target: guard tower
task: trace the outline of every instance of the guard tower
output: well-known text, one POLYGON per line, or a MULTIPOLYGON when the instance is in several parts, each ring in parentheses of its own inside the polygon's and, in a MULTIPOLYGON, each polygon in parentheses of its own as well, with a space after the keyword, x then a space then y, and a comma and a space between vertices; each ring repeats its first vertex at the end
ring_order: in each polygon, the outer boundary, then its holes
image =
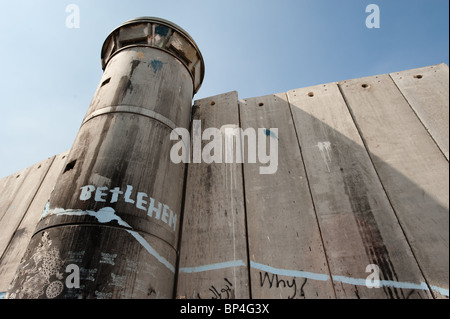
POLYGON ((173 23, 159 18, 143 17, 128 21, 111 32, 104 42, 101 53, 101 62, 104 73, 69 154, 66 165, 58 179, 33 236, 8 294, 10 298, 172 298, 178 247, 185 169, 185 165, 172 163, 170 159, 170 150, 175 141, 171 141, 170 134, 177 127, 189 129, 192 98, 200 87, 204 76, 204 62, 198 47, 188 33, 173 23), (83 284, 77 287, 78 272, 83 284))

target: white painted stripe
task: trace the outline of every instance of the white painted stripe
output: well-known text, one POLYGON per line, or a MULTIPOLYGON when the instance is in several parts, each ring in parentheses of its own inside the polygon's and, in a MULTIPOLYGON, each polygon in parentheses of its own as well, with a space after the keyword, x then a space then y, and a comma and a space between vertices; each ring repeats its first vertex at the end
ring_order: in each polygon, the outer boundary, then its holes
MULTIPOLYGON (((327 275, 314 273, 301 271, 276 268, 262 264, 251 261, 251 267, 260 270, 266 271, 275 274, 282 275, 290 277, 307 278, 309 279, 325 281, 331 278, 327 275)), ((380 280, 380 287, 392 287, 402 289, 407 289, 424 290, 429 291, 427 284, 424 281, 419 284, 407 282, 401 282, 385 280, 380 280)), ((333 274, 332 279, 336 282, 340 282, 353 285, 362 286, 366 286, 366 279, 355 278, 343 276, 334 276, 333 274)), ((431 288, 439 293, 444 296, 449 296, 449 290, 435 286, 431 286, 431 288)))
POLYGON ((231 261, 225 262, 206 265, 193 267, 183 267, 179 269, 179 272, 184 273, 195 273, 213 270, 238 267, 245 266, 247 265, 241 260, 234 260, 236 261, 231 261))
MULTIPOLYGON (((310 272, 277 268, 252 261, 250 261, 250 266, 255 269, 268 272, 274 274, 290 277, 303 278, 322 281, 327 281, 331 279, 329 275, 310 272)), ((195 273, 213 270, 244 266, 246 266, 242 260, 236 260, 225 262, 193 267, 184 267, 179 269, 179 273, 195 273)), ((412 289, 429 291, 427 284, 424 281, 419 284, 407 282, 401 282, 386 280, 380 280, 380 287, 390 287, 402 289, 412 289)), ((359 286, 366 286, 366 279, 348 277, 344 276, 334 276, 333 274, 332 279, 335 282, 341 282, 347 284, 359 286)), ((449 290, 435 286, 431 286, 432 289, 444 296, 449 296, 449 290)))
MULTIPOLYGON (((429 290, 427 285, 423 282, 419 284, 412 283, 408 282, 401 282, 385 280, 380 280, 380 286, 385 287, 390 287, 402 289, 429 290)), ((333 280, 335 281, 353 285, 364 286, 366 286, 366 279, 360 279, 342 276, 332 276, 333 280)))
POLYGON ((168 261, 163 257, 145 240, 138 232, 130 230, 125 230, 129 233, 143 246, 146 250, 173 273, 175 273, 175 267, 168 261))
MULTIPOLYGON (((114 220, 118 222, 122 226, 132 228, 129 224, 124 221, 118 216, 115 214, 115 210, 110 207, 104 207, 97 212, 93 211, 88 211, 68 209, 56 208, 48 212, 49 214, 54 215, 68 215, 83 216, 88 215, 96 218, 99 223, 106 223, 110 222, 114 220)), ((175 267, 157 252, 138 232, 128 229, 124 229, 129 233, 153 256, 173 273, 175 273, 175 267)))
MULTIPOLYGON (((127 227, 132 227, 116 215, 114 209, 106 207, 97 212, 93 211, 87 211, 56 208, 48 212, 49 214, 60 215, 87 215, 95 217, 101 223, 106 223, 115 220, 121 225, 127 227)), ((329 275, 309 272, 296 270, 292 270, 277 268, 251 261, 250 265, 252 268, 280 275, 291 277, 312 279, 322 281, 331 280, 329 275)), ((246 266, 242 260, 235 260, 226 262, 212 264, 192 267, 184 267, 178 270, 182 273, 195 273, 213 270, 237 267, 246 266)), ((136 231, 124 229, 129 233, 153 256, 173 273, 175 273, 175 267, 163 257, 136 231)), ((404 289, 429 290, 425 282, 418 284, 407 282, 400 282, 385 280, 380 280, 380 286, 404 289)), ((366 286, 366 279, 355 278, 343 276, 336 276, 332 275, 333 282, 340 282, 353 285, 362 286, 366 286)), ((436 286, 431 286, 431 289, 444 296, 449 296, 449 290, 436 286)))
POLYGON ((439 293, 444 296, 450 297, 449 296, 449 289, 442 288, 435 286, 431 286, 431 289, 438 292, 439 293))
POLYGON ((45 214, 61 216, 63 215, 78 216, 91 216, 96 218, 99 223, 108 223, 113 221, 117 221, 119 225, 130 228, 133 228, 129 224, 122 220, 119 216, 115 214, 115 210, 110 207, 102 207, 99 211, 95 211, 85 210, 87 211, 73 209, 69 209, 55 208, 51 210, 46 210, 45 214))
POLYGON ((276 268, 266 265, 258 263, 251 261, 250 263, 252 268, 272 273, 273 274, 281 275, 291 277, 305 278, 322 281, 326 281, 330 279, 328 275, 309 272, 304 271, 292 270, 291 270, 276 268))

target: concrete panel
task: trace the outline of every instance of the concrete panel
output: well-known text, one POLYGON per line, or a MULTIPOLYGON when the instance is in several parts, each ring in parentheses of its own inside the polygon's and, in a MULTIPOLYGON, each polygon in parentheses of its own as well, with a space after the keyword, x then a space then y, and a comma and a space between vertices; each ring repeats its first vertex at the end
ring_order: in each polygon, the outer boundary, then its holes
POLYGON ((251 263, 252 298, 334 298, 335 296, 330 278, 321 238, 298 143, 286 95, 286 93, 242 100, 240 102, 241 125, 243 129, 253 128, 256 132, 260 127, 264 134, 258 136, 258 153, 265 143, 267 151, 270 143, 278 142, 277 171, 273 174, 261 174, 260 168, 268 165, 261 163, 259 153, 256 163, 251 163, 246 159, 244 165, 244 177, 248 226, 249 251, 251 263))
POLYGON ((336 292, 338 298, 427 298, 431 296, 398 222, 343 98, 336 83, 316 86, 289 91, 288 96, 314 202, 336 292), (368 288, 365 280, 371 272, 367 273, 366 268, 369 264, 379 267, 381 288, 368 288), (414 283, 419 289, 410 289, 406 283, 414 283))
POLYGON ((448 295, 449 269, 449 178, 448 162, 389 75, 380 75, 371 77, 339 82, 341 90, 359 129, 381 181, 427 282, 431 287, 436 297, 440 297, 442 292, 448 295))
POLYGON ((65 163, 68 152, 63 153, 55 156, 53 162, 36 194, 20 224, 11 239, 6 250, 0 260, 0 291, 6 291, 10 282, 11 282, 22 257, 33 234, 42 211, 49 198, 55 184, 58 176, 62 170, 65 163))
POLYGON ((445 64, 440 64, 399 72, 391 73, 390 75, 404 96, 441 150, 448 160, 449 158, 449 67, 445 64))
POLYGON ((4 193, 2 194, 3 198, 2 203, 10 202, 6 205, 3 204, 1 209, 3 213, 0 219, 0 257, 4 253, 13 235, 16 231, 18 227, 30 206, 50 167, 55 157, 51 157, 15 174, 6 178, 6 187, 4 193))
MULTIPOLYGON (((242 164, 236 162, 226 163, 224 152, 221 163, 206 164, 202 158, 201 163, 191 163, 188 169, 181 241, 177 294, 177 298, 207 298, 222 299, 249 298, 249 275, 248 270, 244 199, 242 173, 242 164)), ((195 139, 200 140, 202 132, 209 128, 218 128, 223 135, 216 138, 222 139, 222 146, 225 146, 225 128, 239 127, 239 117, 237 91, 224 94, 196 101, 193 108, 193 115, 194 125, 190 135, 195 139), (196 125, 200 123, 201 129, 196 125)), ((211 141, 204 139, 201 143, 201 151, 211 141)))
POLYGON ((14 209, 14 207, 10 207, 11 203, 13 200, 17 192, 20 188, 26 179, 26 178, 31 168, 32 167, 28 167, 8 176, 5 177, 0 180, 0 221, 7 214, 9 209, 14 209))
MULTIPOLYGON (((255 129, 255 145, 250 144, 250 130, 243 131, 244 163, 205 163, 201 152, 210 140, 201 141, 194 157, 202 163, 193 163, 176 165, 170 162, 169 149, 175 142, 167 142, 171 130, 189 118, 189 109, 166 108, 184 96, 191 95, 191 88, 167 95, 158 107, 150 97, 158 88, 142 77, 148 70, 157 81, 176 90, 181 79, 188 79, 187 72, 174 82, 170 80, 178 63, 168 65, 164 51, 151 59, 140 48, 127 53, 127 62, 119 63, 116 55, 108 64, 115 64, 114 71, 106 69, 85 122, 92 130, 83 143, 74 144, 72 156, 64 153, 43 161, 0 180, 0 300, 8 287, 28 244, 58 176, 63 171, 67 191, 55 190, 61 196, 80 198, 81 187, 88 184, 111 187, 92 194, 91 200, 107 200, 119 214, 133 201, 133 210, 123 219, 107 210, 101 221, 98 207, 57 213, 66 226, 49 228, 58 224, 49 223, 35 236, 26 255, 47 268, 42 273, 28 264, 21 268, 23 276, 11 292, 13 297, 53 296, 51 288, 62 287, 65 266, 74 263, 81 266, 81 283, 90 288, 89 292, 65 290, 62 297, 118 298, 331 298, 448 298, 449 267, 448 68, 445 64, 294 90, 288 92, 238 101, 237 91, 195 101, 191 123, 191 137, 199 139, 206 128, 219 128, 224 162, 228 150, 224 143, 233 136, 225 134, 231 128, 255 129), (138 218, 144 204, 148 206, 146 214, 151 217, 159 201, 165 201, 171 194, 181 194, 174 210, 179 211, 175 235, 165 235, 163 228, 138 218), (159 167, 150 173, 144 167, 149 161, 142 154, 151 145, 161 145, 154 152, 165 154, 159 167), (381 288, 367 289, 368 264, 379 265, 381 273, 381 288), (91 177, 83 179, 79 173, 83 160, 76 155, 77 150, 93 160, 91 177), (123 171, 128 164, 136 164, 137 169, 129 172, 117 185, 104 178, 123 171), (111 149, 110 155, 96 157, 95 143, 102 150, 111 149), (34 279, 48 286, 33 292, 34 279), (92 227, 92 222, 105 222, 108 218, 109 227, 92 227), (112 120, 103 125, 98 121, 108 112, 112 120), (156 197, 153 211, 145 195, 156 197), (117 160, 126 156, 134 157, 122 166, 117 160), (119 195, 127 203, 113 203, 113 196, 119 195), (201 129, 194 128, 192 120, 201 120, 201 129), (254 146, 255 162, 247 153, 254 146), (271 144, 278 150, 275 164, 271 144), (86 218, 85 223, 74 226, 78 218, 86 218), (105 169, 112 174, 101 175, 98 169, 105 169), (55 246, 60 248, 59 255, 53 255, 55 246), (133 181, 147 174, 145 181, 133 181), (143 129, 127 128, 130 123, 143 129), (183 172, 176 178, 172 178, 175 171, 183 172), (101 292, 98 285, 106 285, 107 289, 101 292), (121 77, 121 68, 130 81, 121 77), (47 256, 56 262, 52 267, 47 256), (265 154, 257 151, 266 146, 265 154), (56 274, 54 265, 61 266, 56 274), (147 137, 156 143, 145 142, 147 137), (166 67, 168 72, 158 75, 166 67)), ((170 47, 175 51, 185 46, 175 38, 170 47)))

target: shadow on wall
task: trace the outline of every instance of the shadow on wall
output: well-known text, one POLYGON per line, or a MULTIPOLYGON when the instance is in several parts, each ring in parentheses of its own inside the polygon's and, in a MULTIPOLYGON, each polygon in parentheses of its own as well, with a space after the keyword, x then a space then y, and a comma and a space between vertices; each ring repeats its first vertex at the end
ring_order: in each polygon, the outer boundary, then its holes
MULTIPOLYGON (((245 201, 247 238, 235 232, 239 225, 228 217, 228 232, 215 223, 220 212, 195 219, 200 211, 211 211, 217 201, 204 201, 193 209, 185 205, 184 219, 182 243, 189 243, 197 230, 208 228, 211 233, 220 228, 221 240, 228 243, 218 253, 216 245, 206 240, 188 250, 198 259, 186 262, 181 258, 177 295, 189 298, 218 298, 217 289, 226 283, 232 297, 276 298, 448 298, 448 221, 448 162, 389 75, 384 75, 323 85, 239 101, 241 128, 278 128, 278 171, 272 175, 259 175, 260 164, 243 163, 243 189, 240 195, 245 201), (380 267, 380 289, 366 287, 366 279, 372 270, 369 265, 380 267), (218 256, 247 256, 247 260, 216 260, 218 256), (189 262, 196 262, 198 267, 182 268, 189 262), (248 277, 241 271, 250 264, 248 277), (205 282, 205 275, 208 283, 199 284, 200 276, 205 282), (230 279, 231 268, 235 277, 230 279)), ((220 114, 225 107, 232 110, 238 101, 220 103, 221 95, 196 102, 205 116, 213 118, 216 126, 229 124, 220 114)), ((195 170, 197 176, 217 182, 217 176, 212 175, 208 164, 190 164, 189 172, 195 170)), ((212 196, 204 189, 191 190, 187 187, 186 198, 212 196)), ((226 216, 232 207, 224 201, 221 206, 226 216)), ((214 191, 226 193, 228 185, 223 183, 214 191)), ((188 185, 195 181, 188 178, 188 185)))
MULTIPOLYGON (((202 129, 231 124, 245 128, 278 128, 278 135, 266 134, 266 142, 276 137, 278 144, 278 167, 275 174, 261 175, 259 163, 229 164, 189 164, 181 238, 176 297, 192 298, 448 298, 449 268, 448 161, 388 74, 294 90, 284 93, 240 100, 235 91, 197 101, 192 119, 202 119, 202 129), (380 272, 380 288, 367 288, 366 283, 368 265, 376 265, 380 272)), ((65 164, 61 153, 58 157, 27 169, 23 176, 12 176, 1 186, 4 191, 9 184, 15 185, 6 197, 2 196, 0 206, 4 210, 0 215, 2 255, 0 262, 1 285, 6 287, 26 247, 22 242, 30 237, 56 178, 65 164), (25 201, 20 192, 25 176, 34 183, 26 195, 31 197, 25 201), (19 216, 6 213, 21 208, 24 213, 19 216)))
MULTIPOLYGON (((426 289, 409 289, 407 283, 415 283, 425 288, 424 281, 432 288, 434 295, 438 297, 448 289, 448 162, 399 92, 388 94, 396 88, 387 76, 365 88, 363 79, 292 91, 287 93, 287 99, 282 95, 265 102, 263 107, 269 108, 268 115, 272 112, 287 112, 289 100, 302 157, 295 165, 304 165, 328 266, 334 281, 334 291, 337 297, 401 298, 426 297, 426 289), (364 281, 349 278, 367 278, 366 267, 371 263, 379 267, 384 284, 382 289, 367 289, 364 281)), ((283 160, 284 156, 299 156, 289 149, 294 144, 283 144, 283 138, 292 133, 293 126, 287 125, 285 132, 279 131, 279 167, 276 176, 258 176, 248 164, 244 165, 250 250, 252 257, 252 248, 262 244, 264 238, 278 228, 281 233, 284 225, 291 223, 290 215, 296 210, 296 214, 303 215, 303 204, 295 205, 294 211, 282 211, 283 204, 277 199, 290 200, 282 193, 286 191, 296 193, 291 188, 294 184, 289 177, 292 167, 289 159, 283 160), (252 223, 262 211, 267 220, 276 212, 280 227, 270 224, 255 228, 252 223), (261 197, 266 198, 271 209, 265 210, 266 203, 261 203, 261 197), (261 185, 268 185, 267 193, 261 190, 261 185), (247 198, 255 192, 254 203, 247 198)), ((286 252, 281 242, 276 253, 270 255, 270 243, 260 258, 275 266, 286 252)), ((255 117, 251 121, 259 127, 281 127, 283 123, 272 122, 277 116, 255 117)), ((261 277, 252 275, 252 287, 253 297, 259 297, 254 286, 261 277)), ((257 107, 247 100, 242 108, 257 107)), ((292 241, 284 238, 285 246, 292 241)), ((269 238, 276 241, 275 233, 269 238)))

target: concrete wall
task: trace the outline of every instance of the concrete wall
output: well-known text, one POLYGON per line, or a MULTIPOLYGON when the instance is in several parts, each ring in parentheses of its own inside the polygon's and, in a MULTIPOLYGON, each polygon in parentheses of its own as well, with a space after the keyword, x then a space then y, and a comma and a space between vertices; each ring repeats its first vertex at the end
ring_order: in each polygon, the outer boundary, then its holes
MULTIPOLYGON (((263 129, 266 146, 276 142, 278 149, 278 164, 275 174, 260 174, 261 160, 251 163, 244 157, 244 163, 189 163, 187 170, 175 298, 449 298, 449 173, 448 169, 449 139, 449 72, 447 64, 440 65, 292 90, 288 92, 240 100, 236 91, 194 101, 192 120, 201 120, 201 132, 191 130, 192 140, 209 127, 219 128, 233 127, 263 129), (368 288, 365 281, 374 269, 375 264, 380 270, 380 288, 368 288)), ((67 152, 48 159, 0 180, 0 292, 7 290, 64 163, 67 152)), ((202 140, 201 149, 208 145, 208 140, 202 140)))

